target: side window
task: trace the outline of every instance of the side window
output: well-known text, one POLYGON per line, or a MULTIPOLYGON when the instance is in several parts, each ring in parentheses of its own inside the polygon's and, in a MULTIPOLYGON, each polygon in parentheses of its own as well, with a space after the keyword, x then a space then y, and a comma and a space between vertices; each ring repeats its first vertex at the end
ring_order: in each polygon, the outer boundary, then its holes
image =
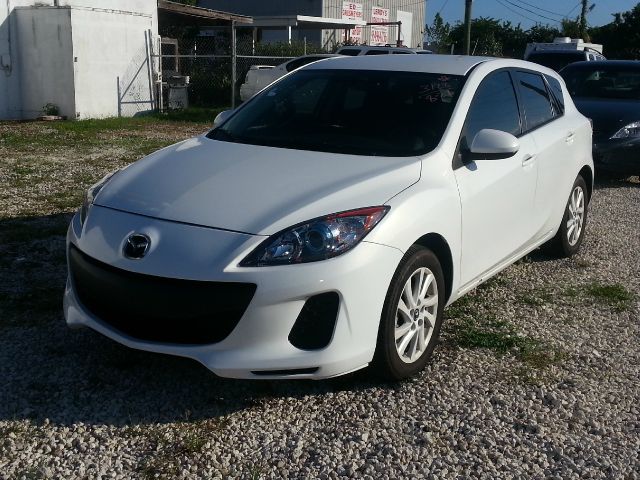
POLYGON ((288 73, 296 69, 309 63, 315 62, 316 61, 322 58, 323 57, 302 57, 304 58, 299 58, 290 62, 286 65, 286 69, 288 73))
POLYGON ((550 88, 554 103, 555 116, 560 116, 564 114, 564 99, 561 85, 559 81, 554 77, 548 75, 544 75, 547 81, 550 88))
POLYGON ((510 75, 506 70, 492 74, 484 79, 479 86, 471 103, 463 131, 461 147, 468 149, 476 134, 484 128, 504 131, 518 136, 521 132, 520 119, 517 101, 510 75))
POLYGON ((348 48, 344 49, 340 49, 337 53, 341 55, 352 56, 357 56, 359 55, 361 51, 360 49, 352 48, 348 48))
POLYGON ((365 55, 384 55, 389 54, 389 51, 387 50, 370 50, 366 52, 365 55))
POLYGON ((526 124, 526 130, 529 131, 553 119, 554 114, 551 102, 544 81, 540 74, 529 73, 518 71, 516 77, 525 114, 526 124))

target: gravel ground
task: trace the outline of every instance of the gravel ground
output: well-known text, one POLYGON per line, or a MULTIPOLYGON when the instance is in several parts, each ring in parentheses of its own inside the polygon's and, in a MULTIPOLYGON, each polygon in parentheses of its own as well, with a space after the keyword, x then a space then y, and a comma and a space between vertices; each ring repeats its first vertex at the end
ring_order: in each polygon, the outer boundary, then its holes
MULTIPOLYGON (((23 174, 14 167, 25 160, 25 147, 0 146, 0 421, 0 478, 364 478, 640 478, 640 303, 640 229, 637 218, 640 207, 640 184, 634 180, 600 182, 592 202, 587 237, 580 255, 570 260, 551 260, 535 252, 449 308, 441 341, 428 368, 415 381, 385 385, 362 373, 324 382, 252 382, 218 379, 196 363, 187 360, 129 350, 93 332, 67 330, 59 307, 64 281, 64 233, 72 207, 52 202, 52 198, 75 198, 69 189, 83 188, 111 167, 127 162, 137 149, 126 145, 110 150, 104 144, 84 150, 57 147, 49 151, 29 151, 32 169, 23 174), (72 165, 64 174, 52 175, 65 163, 72 165)), ((163 125, 166 143, 204 128, 197 125, 163 125)), ((142 139, 157 138, 159 130, 150 125, 137 133, 142 139)), ((11 131, 46 127, 0 124, 0 133, 11 131)))

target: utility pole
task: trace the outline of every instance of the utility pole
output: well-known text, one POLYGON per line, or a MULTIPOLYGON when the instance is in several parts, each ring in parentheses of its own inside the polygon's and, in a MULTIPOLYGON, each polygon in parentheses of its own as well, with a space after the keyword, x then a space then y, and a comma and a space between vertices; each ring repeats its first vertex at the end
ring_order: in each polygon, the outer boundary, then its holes
POLYGON ((582 6, 581 13, 579 21, 579 38, 587 40, 586 39, 586 16, 588 8, 588 0, 581 0, 582 6))
POLYGON ((470 52, 470 38, 472 6, 472 0, 465 0, 465 27, 464 50, 464 54, 469 56, 470 52))

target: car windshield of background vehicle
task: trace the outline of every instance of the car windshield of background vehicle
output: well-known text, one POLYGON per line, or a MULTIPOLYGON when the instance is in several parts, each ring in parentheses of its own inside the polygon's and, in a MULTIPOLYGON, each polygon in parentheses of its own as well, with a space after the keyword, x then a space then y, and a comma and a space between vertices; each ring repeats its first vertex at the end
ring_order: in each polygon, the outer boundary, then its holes
POLYGON ((574 62, 587 60, 584 52, 568 52, 554 53, 541 51, 543 52, 534 52, 530 54, 527 60, 547 67, 552 69, 558 71, 567 65, 574 62))
POLYGON ((298 71, 278 82, 253 99, 221 126, 208 133, 207 138, 223 141, 304 150, 361 155, 386 156, 412 156, 427 153, 437 146, 448 123, 464 81, 462 76, 416 72, 312 69, 298 71))
POLYGON ((565 81, 570 94, 577 97, 606 98, 613 99, 640 100, 640 68, 631 70, 596 69, 576 68, 577 69, 566 70, 562 75, 565 81))

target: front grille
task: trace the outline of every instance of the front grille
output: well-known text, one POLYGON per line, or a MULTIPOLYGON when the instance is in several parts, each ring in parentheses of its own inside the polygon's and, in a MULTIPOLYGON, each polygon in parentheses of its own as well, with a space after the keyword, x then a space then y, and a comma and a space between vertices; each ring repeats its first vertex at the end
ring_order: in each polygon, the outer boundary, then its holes
POLYGON ((248 283, 214 282, 173 279, 135 273, 116 268, 91 258, 72 245, 69 251, 69 266, 76 293, 83 306, 104 323, 127 335, 140 340, 166 343, 187 344, 210 344, 224 340, 233 330, 246 310, 256 290, 256 285, 248 283))

